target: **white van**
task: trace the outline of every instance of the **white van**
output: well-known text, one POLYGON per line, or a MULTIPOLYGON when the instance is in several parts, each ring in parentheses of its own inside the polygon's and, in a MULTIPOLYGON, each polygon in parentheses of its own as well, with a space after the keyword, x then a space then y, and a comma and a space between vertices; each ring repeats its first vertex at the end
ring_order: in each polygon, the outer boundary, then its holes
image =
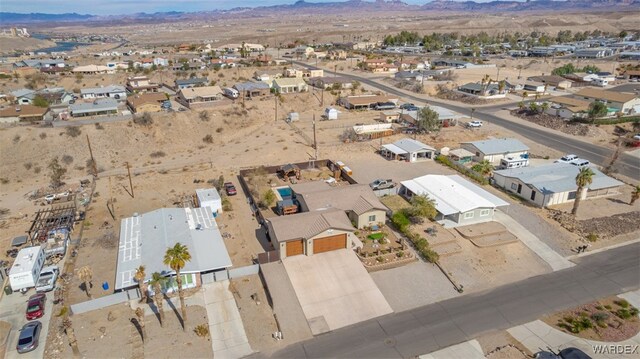
POLYGON ((502 169, 516 168, 525 167, 529 165, 529 161, 528 158, 518 158, 509 157, 501 159, 500 164, 497 168, 502 169))
POLYGON ((224 88, 223 91, 224 95, 232 99, 236 99, 239 97, 239 93, 236 89, 230 88, 224 88))

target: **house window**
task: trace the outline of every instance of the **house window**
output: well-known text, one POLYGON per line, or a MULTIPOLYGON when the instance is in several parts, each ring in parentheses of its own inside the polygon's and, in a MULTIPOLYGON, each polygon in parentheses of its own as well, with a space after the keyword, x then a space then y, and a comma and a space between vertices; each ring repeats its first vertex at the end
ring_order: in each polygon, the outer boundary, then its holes
POLYGON ((574 200, 576 198, 576 194, 577 192, 575 191, 573 191, 568 193, 568 199, 570 200, 574 200))
POLYGON ((511 189, 513 190, 517 190, 517 185, 516 183, 512 183, 511 185, 511 189))
POLYGON ((474 212, 472 211, 470 212, 466 212, 464 215, 464 219, 469 219, 474 218, 474 212))
POLYGON ((490 214, 490 210, 488 209, 482 209, 480 213, 481 218, 482 217, 487 216, 490 214))
POLYGON ((375 215, 371 215, 368 217, 368 221, 371 222, 375 222, 376 218, 376 216, 375 215))
POLYGON ((533 202, 535 199, 536 193, 537 192, 533 191, 532 190, 530 198, 533 202))

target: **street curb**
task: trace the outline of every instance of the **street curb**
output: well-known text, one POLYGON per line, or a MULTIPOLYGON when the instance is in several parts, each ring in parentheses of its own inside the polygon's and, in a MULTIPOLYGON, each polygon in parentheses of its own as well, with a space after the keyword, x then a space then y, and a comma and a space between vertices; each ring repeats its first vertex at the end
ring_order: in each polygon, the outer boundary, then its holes
POLYGON ((620 243, 606 247, 601 248, 597 249, 587 252, 579 254, 577 254, 565 257, 568 260, 578 259, 582 257, 603 252, 608 250, 617 248, 633 244, 640 242, 640 238, 638 238, 633 240, 620 243))

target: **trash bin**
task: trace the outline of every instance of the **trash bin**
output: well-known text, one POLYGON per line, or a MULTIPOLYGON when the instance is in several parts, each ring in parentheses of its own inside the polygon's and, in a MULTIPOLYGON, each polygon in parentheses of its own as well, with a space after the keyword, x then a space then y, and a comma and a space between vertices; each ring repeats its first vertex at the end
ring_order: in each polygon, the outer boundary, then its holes
POLYGON ((102 287, 104 291, 105 289, 105 291, 109 289, 109 285, 108 282, 104 281, 106 282, 103 282, 102 287))
POLYGON ((12 294, 13 292, 13 291, 10 285, 7 285, 4 289, 5 294, 8 295, 12 294))

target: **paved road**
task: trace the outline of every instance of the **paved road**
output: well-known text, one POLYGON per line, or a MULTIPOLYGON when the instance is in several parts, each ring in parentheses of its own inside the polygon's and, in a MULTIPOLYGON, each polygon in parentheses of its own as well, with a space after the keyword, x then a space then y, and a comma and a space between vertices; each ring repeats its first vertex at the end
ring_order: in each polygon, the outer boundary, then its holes
MULTIPOLYGON (((495 110, 509 105, 500 104, 495 106, 487 107, 478 107, 474 114, 474 118, 489 122, 517 133, 535 142, 564 152, 578 155, 602 166, 606 164, 613 151, 610 149, 547 131, 541 128, 529 126, 519 122, 502 118, 494 114, 495 110)), ((471 112, 468 106, 451 104, 432 99, 426 99, 400 91, 395 88, 374 81, 368 78, 346 73, 336 73, 340 76, 350 78, 359 82, 392 94, 408 99, 417 104, 430 104, 440 106, 464 114, 471 112)), ((640 161, 624 152, 619 158, 615 166, 618 172, 631 178, 637 178, 640 173, 640 161)), ((315 67, 305 63, 293 61, 297 64, 315 69, 315 67)))
POLYGON ((483 293, 475 293, 406 311, 384 316, 318 336, 310 340, 289 346, 273 354, 277 358, 404 358, 432 352, 473 338, 490 330, 502 330, 532 321, 543 315, 590 302, 605 297, 640 288, 640 242, 607 251, 582 257, 576 260, 577 265, 571 268, 509 284, 483 293))

